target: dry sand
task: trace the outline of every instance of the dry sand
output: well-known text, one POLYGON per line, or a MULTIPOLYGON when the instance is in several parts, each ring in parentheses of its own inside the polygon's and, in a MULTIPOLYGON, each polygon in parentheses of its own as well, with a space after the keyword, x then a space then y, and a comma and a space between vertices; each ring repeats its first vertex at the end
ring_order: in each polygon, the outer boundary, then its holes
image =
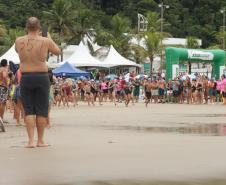
POLYGON ((52 128, 46 132, 46 139, 52 146, 48 148, 44 148, 26 149, 22 147, 26 144, 26 133, 24 127, 16 128, 11 114, 7 113, 6 117, 10 123, 7 127, 7 133, 0 133, 0 185, 84 185, 136 185, 140 184, 145 185, 186 185, 217 184, 221 185, 226 184, 226 153, 225 121, 226 115, 226 107, 219 105, 159 105, 151 105, 147 108, 142 104, 130 105, 127 109, 122 103, 115 108, 113 104, 108 103, 103 106, 89 107, 85 104, 81 103, 78 107, 64 108, 53 108, 52 113, 52 128))

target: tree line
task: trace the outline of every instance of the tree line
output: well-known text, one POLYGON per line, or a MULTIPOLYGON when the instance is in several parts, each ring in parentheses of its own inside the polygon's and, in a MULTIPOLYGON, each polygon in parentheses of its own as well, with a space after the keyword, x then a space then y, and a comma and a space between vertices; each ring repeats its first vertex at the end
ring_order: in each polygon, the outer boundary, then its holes
POLYGON ((171 7, 164 10, 164 34, 160 34, 160 9, 158 5, 163 1, 159 0, 19 0, 1 0, 0 5, 0 53, 4 53, 14 42, 16 37, 25 33, 24 26, 28 17, 32 16, 36 16, 41 19, 43 25, 48 26, 50 33, 58 43, 78 44, 85 34, 93 35, 98 44, 104 46, 112 44, 121 54, 127 57, 132 58, 139 63, 147 56, 152 60, 154 54, 158 53, 165 47, 161 45, 161 39, 168 36, 183 38, 200 38, 203 42, 202 48, 222 48, 222 40, 226 37, 222 27, 223 21, 223 16, 220 10, 226 7, 226 0, 164 0, 163 3, 171 7), (137 13, 145 14, 149 23, 147 32, 141 34, 137 32, 137 13), (131 38, 136 36, 138 39, 141 37, 145 38, 146 50, 130 43, 131 38))

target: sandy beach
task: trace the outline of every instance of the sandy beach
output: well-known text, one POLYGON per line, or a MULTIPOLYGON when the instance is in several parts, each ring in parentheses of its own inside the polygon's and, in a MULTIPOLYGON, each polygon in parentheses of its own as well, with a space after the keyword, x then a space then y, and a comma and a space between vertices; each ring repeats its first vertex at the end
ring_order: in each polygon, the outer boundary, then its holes
POLYGON ((216 184, 221 185, 226 184, 226 164, 225 160, 226 152, 226 108, 221 105, 196 105, 152 104, 147 108, 141 103, 134 105, 130 105, 127 109, 123 104, 119 104, 116 108, 113 104, 107 103, 103 106, 89 107, 85 103, 80 103, 79 107, 61 108, 54 107, 52 111, 51 118, 52 128, 46 131, 46 141, 52 145, 48 148, 25 149, 23 146, 26 144, 26 132, 25 127, 16 127, 11 114, 7 112, 6 117, 10 124, 6 125, 7 133, 0 133, 0 185, 84 185, 122 185, 120 184, 136 185, 140 184, 145 185, 167 185, 176 184, 189 185, 216 184))

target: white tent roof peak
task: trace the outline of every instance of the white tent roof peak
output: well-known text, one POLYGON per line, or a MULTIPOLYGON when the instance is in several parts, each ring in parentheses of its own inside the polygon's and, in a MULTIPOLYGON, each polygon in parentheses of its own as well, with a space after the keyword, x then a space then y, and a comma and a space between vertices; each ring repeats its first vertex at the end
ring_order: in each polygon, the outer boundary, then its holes
POLYGON ((115 48, 111 45, 110 48, 108 55, 104 61, 102 62, 105 66, 106 67, 126 66, 131 66, 140 67, 140 65, 135 63, 135 62, 130 61, 130 60, 125 58, 118 53, 115 48))
POLYGON ((62 63, 61 64, 68 62, 73 65, 77 67, 101 67, 103 66, 101 62, 93 57, 89 52, 87 47, 86 47, 82 41, 81 41, 78 47, 74 53, 67 59, 62 63))
POLYGON ((0 57, 0 60, 5 59, 9 62, 10 61, 11 61, 15 64, 19 64, 20 62, 19 56, 18 55, 15 49, 15 44, 13 44, 13 46, 4 54, 0 57))
POLYGON ((83 38, 83 39, 87 46, 88 42, 92 45, 92 46, 94 50, 95 51, 96 51, 102 47, 100 46, 96 43, 94 42, 95 38, 93 36, 89 35, 86 34, 83 38))

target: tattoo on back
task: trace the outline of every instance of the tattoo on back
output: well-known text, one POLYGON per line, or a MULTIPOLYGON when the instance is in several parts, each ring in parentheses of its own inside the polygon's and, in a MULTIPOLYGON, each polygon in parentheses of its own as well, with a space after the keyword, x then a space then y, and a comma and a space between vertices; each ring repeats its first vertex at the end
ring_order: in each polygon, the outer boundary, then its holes
POLYGON ((35 54, 37 57, 41 57, 38 59, 42 60, 41 56, 42 56, 41 54, 43 46, 44 46, 44 40, 35 39, 31 38, 32 39, 28 39, 27 42, 27 44, 25 40, 18 42, 18 50, 21 51, 31 52, 35 54))

